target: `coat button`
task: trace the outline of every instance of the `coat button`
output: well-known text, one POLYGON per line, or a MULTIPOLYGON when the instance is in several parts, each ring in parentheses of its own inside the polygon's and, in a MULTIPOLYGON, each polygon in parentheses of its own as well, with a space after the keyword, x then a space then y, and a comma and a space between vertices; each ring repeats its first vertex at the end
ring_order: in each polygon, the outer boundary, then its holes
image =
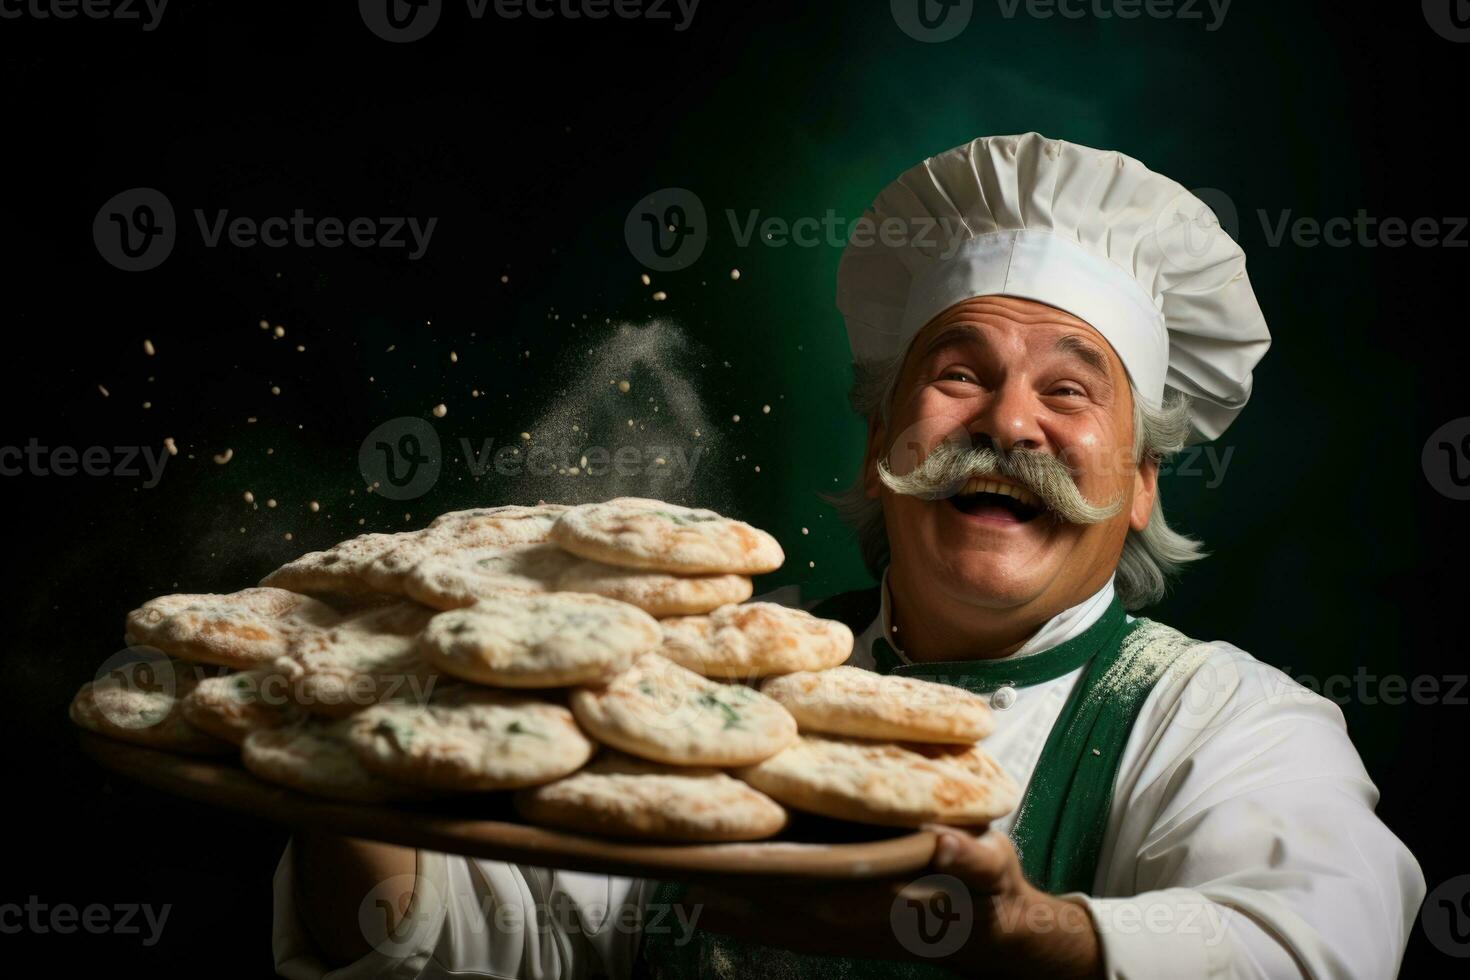
POLYGON ((1017 693, 1015 688, 1008 684, 997 689, 991 696, 991 706, 998 710, 1005 710, 1012 706, 1017 698, 1017 693))

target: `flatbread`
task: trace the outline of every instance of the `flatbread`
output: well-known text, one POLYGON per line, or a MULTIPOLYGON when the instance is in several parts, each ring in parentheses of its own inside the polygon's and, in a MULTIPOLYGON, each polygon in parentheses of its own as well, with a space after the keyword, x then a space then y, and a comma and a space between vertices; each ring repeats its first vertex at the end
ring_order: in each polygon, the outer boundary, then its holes
POLYGON ((409 602, 371 608, 345 619, 331 629, 302 635, 293 642, 289 655, 276 660, 272 668, 286 677, 293 700, 308 712, 330 718, 343 718, 358 710, 389 699, 425 700, 438 679, 438 673, 418 653, 418 637, 434 612, 409 602))
POLYGON ((797 738, 796 722, 782 706, 749 687, 712 682, 653 653, 640 657, 633 666, 604 685, 572 691, 570 705, 580 725, 594 738, 634 756, 671 765, 696 766, 739 766, 761 761, 791 745, 797 738))
POLYGON ((724 517, 710 510, 688 508, 652 499, 628 497, 574 507, 557 519, 549 539, 574 554, 615 565, 683 574, 757 574, 773 571, 781 565, 785 555, 774 537, 743 522, 724 517))
POLYGON ((581 561, 553 544, 541 543, 468 549, 421 558, 404 579, 404 590, 409 597, 435 609, 446 610, 470 606, 480 599, 507 593, 526 594, 552 591, 561 575, 569 568, 581 561))
POLYGON ((424 631, 421 648, 427 661, 446 674, 491 686, 521 688, 555 687, 599 681, 626 667, 636 656, 657 646, 661 635, 656 620, 632 606, 597 596, 569 593, 552 593, 543 595, 505 595, 486 598, 469 607, 437 614, 424 631))
POLYGON ((158 659, 133 663, 127 668, 82 685, 69 705, 69 715, 74 724, 100 735, 149 748, 194 755, 225 755, 234 752, 233 746, 189 724, 181 712, 181 702, 206 675, 195 665, 184 661, 158 659))
POLYGON ((732 679, 749 679, 799 671, 821 671, 840 665, 850 656, 854 640, 850 629, 838 621, 818 618, 802 610, 764 601, 720 607, 706 616, 673 617, 661 621, 664 638, 659 652, 668 658, 705 676, 732 679))
POLYGON ((707 612, 725 604, 743 601, 753 592, 750 578, 740 575, 681 575, 620 567, 575 556, 552 543, 459 550, 420 558, 404 579, 403 591, 414 600, 438 609, 463 608, 482 598, 508 593, 575 592, 600 595, 633 605, 656 617, 707 612))
POLYGON ((555 587, 562 591, 592 593, 629 603, 656 617, 664 617, 707 613, 727 604, 743 602, 751 596, 754 587, 749 576, 737 574, 691 575, 625 568, 589 559, 580 559, 565 570, 556 580, 555 587))
POLYGON ((1013 810, 1021 795, 1016 784, 997 764, 982 773, 957 762, 944 761, 896 744, 808 734, 801 736, 799 743, 756 765, 737 770, 735 775, 788 807, 835 818, 873 824, 913 827, 930 821, 963 826, 985 824, 1013 810))
POLYGON ((308 553, 280 567, 263 578, 259 585, 281 588, 300 593, 356 596, 378 592, 365 579, 365 571, 372 562, 398 545, 412 539, 414 532, 369 533, 341 542, 326 550, 308 553))
POLYGON ((914 678, 881 674, 848 665, 820 671, 804 671, 767 679, 760 690, 786 707, 804 731, 882 740, 969 744, 988 736, 993 728, 993 716, 985 698, 958 687, 914 678))
POLYGON ((289 683, 282 674, 271 668, 258 668, 204 679, 182 699, 181 714, 190 725, 239 746, 250 732, 280 727, 302 719, 303 712, 291 697, 289 683))
POLYGON ((253 732, 246 737, 241 748, 241 758, 245 768, 258 778, 308 794, 338 800, 370 803, 422 798, 428 795, 422 790, 397 784, 374 774, 362 765, 345 737, 348 722, 309 719, 287 726, 253 732))
POLYGON ((554 521, 568 509, 567 505, 543 504, 534 506, 508 506, 457 511, 442 514, 423 530, 400 536, 399 541, 365 565, 361 573, 362 580, 372 589, 388 594, 407 594, 407 579, 420 562, 438 556, 452 555, 470 549, 499 548, 545 542, 554 521))
POLYGON ((716 769, 666 766, 607 750, 588 767, 562 780, 516 794, 515 806, 527 821, 581 833, 659 841, 712 842, 758 840, 777 834, 787 824, 787 811, 764 794, 716 769))
POLYGON ((901 747, 929 758, 957 766, 985 779, 1009 779, 994 758, 987 753, 977 743, 968 745, 902 742, 901 747))
POLYGON ((544 503, 530 506, 511 505, 446 512, 433 520, 426 530, 453 537, 466 547, 503 546, 541 542, 547 540, 551 528, 560 516, 571 509, 569 505, 544 503))
POLYGON ((564 777, 584 765, 596 748, 581 732, 567 707, 507 692, 458 683, 439 688, 427 704, 389 703, 366 709, 352 718, 346 735, 358 757, 368 769, 394 781, 443 790, 480 791, 512 789, 543 784, 564 777))
POLYGON ((125 631, 132 644, 151 646, 169 655, 196 662, 246 669, 270 662, 286 653, 293 637, 303 632, 328 628, 341 618, 337 612, 322 602, 282 588, 248 588, 231 594, 176 594, 157 597, 127 615, 125 631))

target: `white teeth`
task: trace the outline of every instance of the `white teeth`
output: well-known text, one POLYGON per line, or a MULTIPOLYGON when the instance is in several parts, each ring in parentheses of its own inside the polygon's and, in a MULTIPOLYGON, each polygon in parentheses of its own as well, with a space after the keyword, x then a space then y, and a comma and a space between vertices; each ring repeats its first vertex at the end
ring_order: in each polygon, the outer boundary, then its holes
POLYGON ((1010 496, 1029 506, 1040 506, 1038 498, 1028 490, 1013 484, 978 478, 969 478, 960 492, 967 495, 982 492, 1000 494, 1010 496))

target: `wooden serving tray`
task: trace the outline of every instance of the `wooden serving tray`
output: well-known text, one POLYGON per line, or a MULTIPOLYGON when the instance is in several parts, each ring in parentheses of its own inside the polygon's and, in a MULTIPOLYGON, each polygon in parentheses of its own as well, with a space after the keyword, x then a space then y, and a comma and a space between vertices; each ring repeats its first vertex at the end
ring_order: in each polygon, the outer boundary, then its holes
POLYGON ((78 731, 82 750, 109 771, 174 795, 294 827, 313 827, 352 837, 512 863, 636 877, 675 880, 771 877, 854 880, 899 877, 918 871, 931 863, 935 843, 933 833, 864 826, 793 814, 793 824, 778 837, 756 843, 664 844, 612 840, 537 827, 520 822, 508 803, 508 794, 481 794, 423 805, 343 803, 315 798, 256 779, 235 761, 177 755, 78 731))

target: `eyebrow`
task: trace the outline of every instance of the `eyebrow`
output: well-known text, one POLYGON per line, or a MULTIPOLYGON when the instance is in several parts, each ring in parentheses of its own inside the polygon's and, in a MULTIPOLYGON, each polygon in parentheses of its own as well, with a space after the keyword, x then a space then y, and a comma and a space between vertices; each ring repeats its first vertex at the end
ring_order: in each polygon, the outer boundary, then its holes
POLYGON ((955 326, 944 330, 925 345, 922 356, 927 356, 936 350, 953 343, 977 343, 983 346, 989 346, 989 340, 982 332, 972 327, 962 326, 955 326))
POLYGON ((1110 378, 1111 373, 1106 355, 1095 345, 1078 335, 1067 335, 1060 338, 1054 346, 1055 352, 1074 356, 1096 371, 1105 379, 1110 378))
MULTIPOLYGON (((1056 353, 1074 356, 1106 379, 1111 379, 1110 367, 1106 354, 1094 344, 1079 335, 1065 335, 1057 340, 1053 348, 1056 353)), ((924 356, 952 343, 976 343, 988 347, 989 341, 983 332, 967 326, 956 326, 945 330, 929 341, 923 352, 924 356)))

